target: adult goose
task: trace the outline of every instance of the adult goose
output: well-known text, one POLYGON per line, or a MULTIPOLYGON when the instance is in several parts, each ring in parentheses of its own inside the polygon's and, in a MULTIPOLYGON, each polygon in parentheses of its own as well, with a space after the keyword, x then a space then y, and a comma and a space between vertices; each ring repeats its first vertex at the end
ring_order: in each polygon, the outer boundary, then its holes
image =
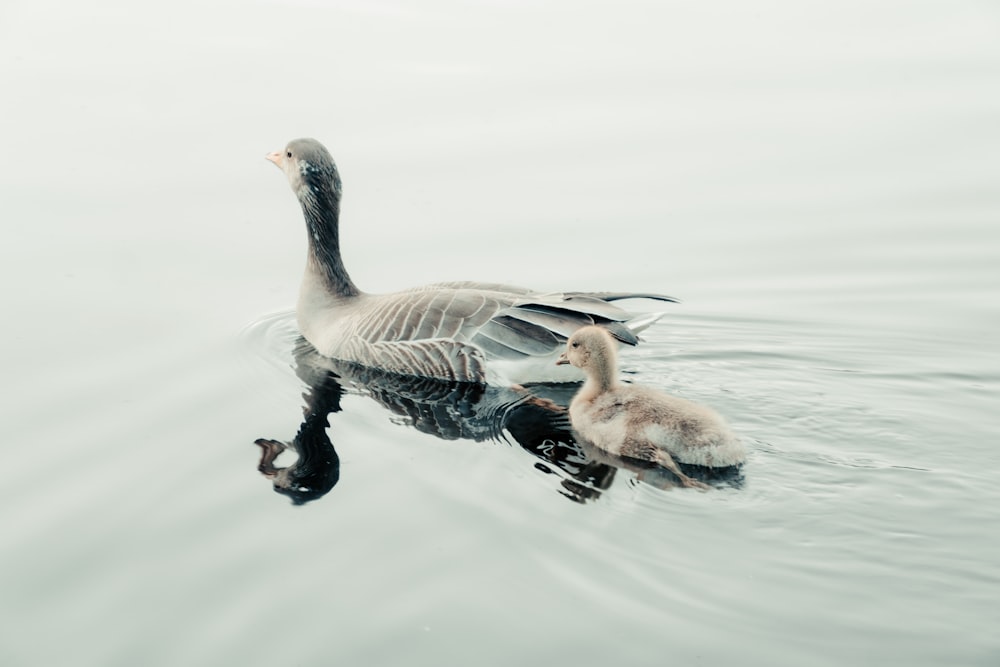
POLYGON ((669 470, 679 478, 684 486, 705 488, 704 484, 685 475, 677 463, 713 468, 727 468, 742 465, 746 456, 744 446, 719 414, 707 407, 636 384, 625 385, 619 381, 617 367, 617 346, 605 330, 591 325, 579 329, 570 336, 565 351, 555 363, 575 365, 586 373, 586 381, 570 403, 569 411, 571 424, 580 437, 594 446, 613 455, 655 463, 669 470))
POLYGON ((342 189, 340 175, 328 150, 319 142, 309 138, 292 140, 284 149, 265 156, 283 170, 300 203, 307 227, 309 248, 297 309, 297 320, 302 334, 321 355, 401 374, 463 382, 508 383, 574 380, 580 376, 552 372, 556 358, 568 337, 582 325, 602 326, 622 343, 637 345, 637 333, 657 320, 661 314, 646 314, 636 318, 609 302, 638 297, 676 302, 672 297, 655 294, 623 293, 543 293, 504 284, 469 282, 439 283, 388 294, 367 294, 353 283, 340 256, 339 215, 342 189))

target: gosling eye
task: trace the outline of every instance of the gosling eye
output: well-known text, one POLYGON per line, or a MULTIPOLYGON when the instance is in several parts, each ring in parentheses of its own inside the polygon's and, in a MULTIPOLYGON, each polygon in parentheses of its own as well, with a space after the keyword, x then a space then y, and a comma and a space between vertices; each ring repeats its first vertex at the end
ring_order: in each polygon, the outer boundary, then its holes
POLYGON ((571 343, 571 347, 574 348, 579 348, 580 343, 575 341, 571 343))
POLYGON ((286 157, 290 158, 292 157, 292 153, 289 151, 287 152, 286 153, 286 157))

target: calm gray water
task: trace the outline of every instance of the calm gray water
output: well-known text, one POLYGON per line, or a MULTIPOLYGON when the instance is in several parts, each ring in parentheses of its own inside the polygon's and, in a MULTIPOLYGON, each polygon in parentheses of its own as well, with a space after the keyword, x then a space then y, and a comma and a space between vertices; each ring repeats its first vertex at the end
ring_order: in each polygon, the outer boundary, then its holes
POLYGON ((5 483, 0 490, 0 665, 625 665, 1000 665, 1000 502, 998 390, 1000 386, 1000 9, 985 2, 448 3, 208 0, 137 9, 133 2, 6 3, 0 11, 0 183, 3 401, 5 483), (480 398, 485 418, 453 422, 456 402, 421 407, 398 399, 399 387, 332 386, 296 360, 293 307, 306 246, 300 214, 284 179, 262 156, 296 136, 315 136, 331 147, 346 182, 343 239, 348 266, 360 287, 376 292, 447 279, 499 280, 546 289, 653 290, 683 298, 622 362, 631 378, 716 407, 750 445, 742 480, 705 493, 666 488, 655 474, 594 462, 525 416, 489 438, 510 398, 499 389, 480 398), (258 438, 289 442, 297 433, 340 460, 337 483, 318 499, 296 506, 258 471, 258 438), (302 429, 304 406, 341 409, 302 429))

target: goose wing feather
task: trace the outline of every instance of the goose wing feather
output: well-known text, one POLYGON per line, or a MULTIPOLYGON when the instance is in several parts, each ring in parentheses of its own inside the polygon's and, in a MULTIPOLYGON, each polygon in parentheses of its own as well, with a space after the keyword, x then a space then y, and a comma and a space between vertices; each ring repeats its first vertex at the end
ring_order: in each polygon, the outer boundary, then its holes
POLYGON ((448 338, 461 338, 464 331, 482 326, 508 304, 493 293, 470 290, 441 289, 437 290, 417 290, 367 297, 363 306, 354 313, 355 326, 351 334, 369 341, 397 341, 448 338))
POLYGON ((365 365, 376 366, 388 372, 403 375, 436 378, 452 381, 486 383, 486 363, 482 352, 476 347, 452 339, 434 339, 399 341, 381 341, 371 342, 356 337, 348 341, 343 350, 347 357, 365 365))
POLYGON ((678 303, 681 301, 675 297, 654 293, 614 292, 566 292, 566 297, 570 299, 580 296, 595 298, 604 301, 612 301, 628 299, 645 299, 656 300, 674 303, 678 303))
POLYGON ((544 327, 504 314, 495 317, 481 326, 472 339, 472 343, 496 349, 497 345, 503 349, 502 358, 514 358, 524 356, 547 356, 560 347, 560 340, 556 335, 544 327))
POLYGON ((630 315, 624 310, 613 304, 592 296, 580 294, 568 295, 561 293, 554 294, 533 295, 520 301, 518 305, 524 304, 550 306, 558 308, 573 313, 580 313, 611 321, 626 321, 630 315))
POLYGON ((586 314, 540 304, 522 304, 508 310, 507 314, 522 321, 543 327, 558 336, 563 343, 575 331, 582 326, 594 324, 593 318, 586 314))

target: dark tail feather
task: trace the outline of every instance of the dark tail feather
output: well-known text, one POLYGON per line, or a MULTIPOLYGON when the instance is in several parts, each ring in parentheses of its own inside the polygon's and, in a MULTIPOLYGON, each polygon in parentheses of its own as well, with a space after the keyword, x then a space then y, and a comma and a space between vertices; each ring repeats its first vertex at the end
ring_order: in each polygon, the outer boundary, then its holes
POLYGON ((576 297, 582 297, 599 299, 607 302, 628 299, 648 299, 676 303, 680 303, 679 299, 670 296, 652 293, 611 292, 566 292, 565 296, 567 300, 571 300, 576 297))
POLYGON ((612 337, 625 344, 633 346, 637 345, 639 341, 638 337, 634 333, 621 323, 615 322, 610 322, 602 325, 612 336, 612 337))

